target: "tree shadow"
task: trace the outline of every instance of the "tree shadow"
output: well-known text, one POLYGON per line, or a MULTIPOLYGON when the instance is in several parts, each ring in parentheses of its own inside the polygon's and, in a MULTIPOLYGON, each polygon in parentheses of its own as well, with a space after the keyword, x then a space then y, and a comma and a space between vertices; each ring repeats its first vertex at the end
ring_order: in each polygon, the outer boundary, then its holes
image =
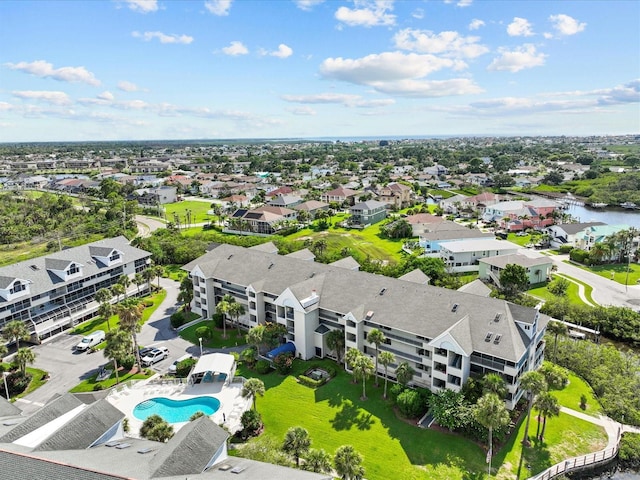
POLYGON ((349 430, 354 426, 360 430, 369 430, 375 421, 371 413, 362 411, 358 407, 348 400, 342 403, 342 408, 338 411, 333 419, 329 420, 329 422, 336 431, 349 430))

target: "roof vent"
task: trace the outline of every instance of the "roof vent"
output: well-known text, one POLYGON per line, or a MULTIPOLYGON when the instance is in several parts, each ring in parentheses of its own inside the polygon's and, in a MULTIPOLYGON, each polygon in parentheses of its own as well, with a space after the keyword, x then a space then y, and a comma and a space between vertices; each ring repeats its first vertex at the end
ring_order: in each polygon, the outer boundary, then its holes
POLYGON ((230 470, 230 472, 235 474, 239 474, 245 470, 247 468, 243 466, 237 466, 230 470))
POLYGON ((494 318, 494 322, 499 322, 502 316, 502 313, 497 313, 494 318))
POLYGON ((382 288, 379 293, 379 295, 382 295, 380 296, 384 295, 385 291, 386 293, 386 288, 382 288))
POLYGON ((502 336, 501 334, 497 334, 494 340, 494 344, 499 344, 502 336))
POLYGON ((365 318, 367 319, 367 320, 372 318, 374 314, 374 311, 368 311, 365 318))
POLYGON ((37 265, 33 264, 29 266, 30 269, 34 271, 40 270, 40 269, 37 265))
POLYGON ((137 453, 144 454, 152 452, 154 449, 150 447, 145 447, 147 448, 143 448, 137 451, 137 453))
POLYGON ((459 306, 459 304, 455 303, 454 303, 452 307, 451 311, 455 313, 457 310, 459 306))
POLYGON ((125 449, 131 447, 131 444, 129 443, 120 443, 114 447, 117 449, 125 449))
POLYGON ((493 334, 493 332, 488 332, 485 337, 485 342, 490 342, 492 338, 493 334))
POLYGON ((227 259, 230 260, 233 256, 233 254, 230 254, 227 259))
POLYGON ((271 269, 274 265, 274 263, 270 263, 270 266, 269 264, 268 269, 271 269))

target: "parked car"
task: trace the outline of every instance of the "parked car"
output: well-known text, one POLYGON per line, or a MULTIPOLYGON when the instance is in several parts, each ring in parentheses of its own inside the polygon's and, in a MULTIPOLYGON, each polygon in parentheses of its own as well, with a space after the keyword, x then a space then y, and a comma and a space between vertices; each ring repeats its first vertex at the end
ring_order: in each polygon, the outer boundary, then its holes
POLYGON ((142 365, 146 367, 154 364, 162 360, 167 358, 169 352, 168 348, 164 347, 155 348, 141 359, 142 365))
POLYGON ((144 358, 146 356, 152 351, 154 350, 154 347, 139 347, 139 353, 140 359, 144 358))
POLYGON ((102 330, 97 330, 86 336, 74 347, 78 351, 86 351, 104 341, 106 336, 105 332, 102 330))
POLYGON ((174 361, 168 368, 168 373, 171 374, 176 375, 177 365, 181 362, 185 360, 190 359, 193 357, 189 354, 185 354, 179 358, 174 361))

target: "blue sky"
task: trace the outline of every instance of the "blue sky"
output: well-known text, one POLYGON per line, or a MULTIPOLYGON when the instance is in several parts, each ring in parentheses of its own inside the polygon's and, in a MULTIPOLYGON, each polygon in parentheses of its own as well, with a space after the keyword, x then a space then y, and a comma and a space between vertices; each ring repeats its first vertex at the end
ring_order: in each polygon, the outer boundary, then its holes
POLYGON ((0 2, 0 142, 234 138, 316 138, 454 135, 607 135, 640 133, 640 2, 633 0, 542 1, 472 0, 355 1, 321 0, 134 0, 52 1, 4 0, 0 2))

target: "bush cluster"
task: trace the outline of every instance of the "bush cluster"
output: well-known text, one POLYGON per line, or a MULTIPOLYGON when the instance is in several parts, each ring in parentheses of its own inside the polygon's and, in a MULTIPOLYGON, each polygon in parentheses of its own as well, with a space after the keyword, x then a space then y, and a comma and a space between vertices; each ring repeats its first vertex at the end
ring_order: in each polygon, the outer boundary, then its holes
POLYGON ((265 360, 259 360, 256 364, 255 368, 256 372, 262 375, 269 373, 271 369, 271 365, 269 361, 265 360))
POLYGON ((299 382, 300 383, 304 385, 312 388, 316 388, 325 384, 328 379, 324 377, 318 380, 315 380, 311 378, 304 375, 299 375, 297 378, 299 382))
POLYGON ((183 311, 177 311, 171 315, 170 320, 171 325, 173 328, 177 328, 181 326, 186 323, 187 323, 187 319, 183 311))
POLYGON ((184 378, 188 375, 192 368, 198 361, 194 358, 189 358, 179 362, 176 366, 176 377, 180 378, 184 378))

